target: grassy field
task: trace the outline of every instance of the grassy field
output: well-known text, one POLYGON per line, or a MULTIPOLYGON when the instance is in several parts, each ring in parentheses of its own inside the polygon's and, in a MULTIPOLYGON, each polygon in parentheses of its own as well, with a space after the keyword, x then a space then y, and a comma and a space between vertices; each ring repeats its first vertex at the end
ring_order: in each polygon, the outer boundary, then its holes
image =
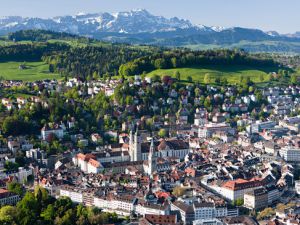
POLYGON ((156 75, 162 76, 167 75, 174 77, 177 70, 180 73, 181 79, 183 82, 187 81, 187 76, 191 76, 194 82, 198 82, 203 83, 203 81, 205 74, 209 74, 211 79, 213 80, 218 77, 225 77, 229 83, 233 84, 237 84, 239 81, 241 76, 245 77, 249 77, 253 82, 257 83, 261 83, 261 76, 265 77, 264 78, 264 82, 267 81, 267 74, 278 70, 275 68, 259 68, 243 66, 208 66, 204 67, 185 68, 171 69, 164 69, 156 70, 151 72, 146 76, 152 77, 156 75))
POLYGON ((56 79, 60 79, 60 75, 59 74, 55 74, 49 73, 49 65, 43 62, 25 62, 26 68, 27 69, 19 69, 19 65, 24 63, 18 62, 3 62, 5 63, 0 63, 0 76, 1 76, 6 79, 11 80, 36 81, 35 80, 51 79, 55 78, 56 79))

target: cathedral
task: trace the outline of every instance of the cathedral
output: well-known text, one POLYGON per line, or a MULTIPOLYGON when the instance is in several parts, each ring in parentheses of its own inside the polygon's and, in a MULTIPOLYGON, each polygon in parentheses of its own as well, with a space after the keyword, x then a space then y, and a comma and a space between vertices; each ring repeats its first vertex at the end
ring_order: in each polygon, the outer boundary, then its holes
POLYGON ((144 172, 150 176, 157 172, 165 171, 170 169, 169 163, 166 162, 162 163, 158 163, 158 159, 160 158, 164 159, 171 158, 179 160, 184 160, 185 156, 190 152, 189 145, 188 143, 182 140, 174 139, 166 140, 162 139, 155 142, 152 137, 151 142, 143 142, 140 134, 137 128, 136 132, 130 131, 129 140, 129 152, 130 162, 143 163, 144 172))
POLYGON ((190 152, 189 143, 182 140, 174 139, 163 139, 155 141, 152 139, 151 143, 149 142, 143 142, 141 138, 140 134, 138 130, 133 134, 131 130, 129 137, 129 151, 130 161, 134 162, 135 161, 147 160, 149 159, 149 155, 152 149, 153 153, 152 154, 156 156, 158 158, 166 158, 168 157, 177 158, 180 160, 184 160, 185 156, 190 152))
POLYGON ((142 142, 141 134, 137 128, 134 133, 131 129, 129 136, 129 142, 126 148, 121 147, 118 149, 106 149, 100 152, 94 152, 90 154, 78 154, 73 157, 74 164, 80 167, 83 171, 88 172, 97 173, 105 168, 114 168, 115 171, 123 171, 129 166, 133 166, 143 170, 147 174, 150 176, 157 172, 167 171, 170 170, 170 161, 180 161, 184 160, 186 155, 190 152, 189 143, 182 140, 174 139, 161 139, 156 141, 152 138, 151 142, 142 142))

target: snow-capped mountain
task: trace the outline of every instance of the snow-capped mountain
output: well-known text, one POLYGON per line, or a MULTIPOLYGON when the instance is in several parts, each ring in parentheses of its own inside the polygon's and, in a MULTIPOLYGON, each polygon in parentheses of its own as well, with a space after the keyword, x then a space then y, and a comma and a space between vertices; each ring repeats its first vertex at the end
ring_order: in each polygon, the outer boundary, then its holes
POLYGON ((186 29, 196 27, 190 21, 181 19, 175 17, 168 19, 161 16, 155 16, 144 10, 134 10, 127 12, 122 12, 110 14, 111 13, 100 13, 90 14, 80 13, 74 16, 64 16, 47 19, 36 18, 6 17, 0 19, 0 34, 23 29, 45 29, 63 32, 68 32, 76 34, 88 35, 99 32, 126 33, 148 33, 172 31, 179 29, 186 29))
POLYGON ((276 41, 279 51, 289 51, 290 47, 290 42, 300 42, 300 33, 284 35, 280 34, 275 31, 264 32, 263 30, 237 27, 226 28, 217 26, 196 25, 187 20, 181 19, 176 17, 168 18, 153 15, 146 10, 140 9, 126 12, 110 13, 79 13, 73 16, 60 16, 46 19, 40 18, 25 18, 17 16, 6 17, 0 18, 0 35, 21 30, 41 29, 59 32, 63 32, 90 37, 107 41, 132 43, 133 44, 148 44, 168 46, 177 46, 206 45, 210 44, 217 45, 222 47, 235 46, 251 50, 248 43, 259 42, 262 47, 258 48, 268 51, 274 49, 274 45, 269 45, 265 43, 271 41, 276 41))
MULTIPOLYGON (((74 16, 61 16, 47 19, 37 18, 25 18, 17 16, 6 17, 0 18, 0 33, 6 33, 24 29, 45 29, 60 32, 67 32, 82 35, 93 35, 100 32, 131 34, 166 32, 181 30, 196 30, 200 32, 221 32, 228 29, 223 27, 217 26, 194 25, 190 21, 174 17, 169 19, 161 16, 156 16, 143 9, 139 9, 137 10, 132 10, 127 12, 109 13, 106 12, 102 13, 85 13, 81 12, 74 16)), ((274 36, 271 32, 269 36, 274 36)))

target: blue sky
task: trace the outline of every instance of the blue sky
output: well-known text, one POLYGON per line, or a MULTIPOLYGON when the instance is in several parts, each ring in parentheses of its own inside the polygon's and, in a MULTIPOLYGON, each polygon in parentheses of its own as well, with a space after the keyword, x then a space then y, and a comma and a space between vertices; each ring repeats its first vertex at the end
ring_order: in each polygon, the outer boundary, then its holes
POLYGON ((284 33, 291 33, 296 31, 300 31, 300 0, 0 0, 0 16, 19 15, 24 16, 51 17, 61 15, 75 14, 79 12, 115 12, 141 8, 149 10, 152 14, 170 17, 175 16, 188 19, 194 23, 212 26, 226 26, 224 27, 238 26, 263 29, 264 31, 275 30, 284 33))

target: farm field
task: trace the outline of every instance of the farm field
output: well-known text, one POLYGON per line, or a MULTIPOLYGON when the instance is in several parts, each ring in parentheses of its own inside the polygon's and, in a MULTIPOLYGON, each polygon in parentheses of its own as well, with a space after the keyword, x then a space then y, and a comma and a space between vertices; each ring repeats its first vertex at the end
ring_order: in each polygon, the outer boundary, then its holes
POLYGON ((49 65, 43 62, 24 62, 26 63, 20 62, 1 62, 0 65, 0 77, 1 77, 8 80, 16 80, 31 81, 47 79, 60 79, 60 75, 58 74, 53 73, 49 73, 49 65), (24 69, 19 69, 20 64, 24 64, 26 68, 24 69))

